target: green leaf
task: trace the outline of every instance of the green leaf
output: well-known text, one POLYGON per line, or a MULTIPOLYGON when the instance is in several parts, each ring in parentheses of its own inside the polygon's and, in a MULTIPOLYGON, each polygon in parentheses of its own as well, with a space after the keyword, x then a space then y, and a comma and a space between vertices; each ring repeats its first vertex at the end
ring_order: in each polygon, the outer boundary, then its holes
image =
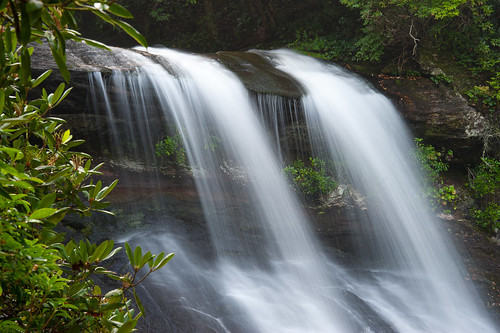
MULTIPOLYGON (((110 291, 105 294, 105 297, 111 300, 112 299, 116 300, 120 298, 123 294, 123 290, 118 288, 110 291)), ((112 302, 115 303, 117 302, 112 302)))
POLYGON ((157 265, 152 269, 157 270, 159 270, 160 269, 173 258, 174 254, 175 253, 170 253, 157 265))
POLYGON ((125 246, 126 252, 129 260, 132 266, 135 266, 134 255, 133 257, 132 251, 127 241, 125 244, 125 246))
POLYGON ((71 285, 68 291, 68 298, 75 296, 79 294, 83 294, 86 290, 86 284, 84 283, 76 283, 72 285, 71 285))
POLYGON ((130 319, 130 320, 124 323, 117 331, 117 333, 127 333, 132 332, 132 331, 135 327, 137 323, 137 320, 135 319, 130 319))
POLYGON ((54 214, 57 210, 58 209, 50 208, 42 208, 35 211, 30 215, 30 219, 32 219, 37 220, 46 218, 54 214))
POLYGON ((50 185, 60 179, 68 175, 72 174, 72 170, 71 166, 69 166, 65 168, 52 176, 44 182, 44 185, 50 185))
MULTIPOLYGON (((5 49, 4 40, 2 35, 0 35, 0 54, 5 55, 6 53, 5 49)), ((3 57, 0 57, 0 68, 4 68, 5 66, 6 60, 5 56, 1 56, 3 57)), ((4 103, 3 99, 0 104, 0 113, 3 109, 3 105, 4 103)), ((3 90, 1 90, 1 91, 3 95, 3 90)))
POLYGON ((107 196, 113 189, 116 185, 118 181, 119 180, 114 180, 111 185, 108 186, 103 188, 96 196, 96 200, 101 200, 107 196))
POLYGON ((54 104, 58 101, 64 91, 65 85, 64 83, 61 83, 53 94, 51 94, 48 96, 48 100, 49 104, 53 105, 54 104))
POLYGON ((113 3, 109 5, 108 11, 115 15, 125 18, 133 18, 133 15, 126 9, 122 6, 116 3, 113 3))
POLYGON ((146 39, 133 27, 129 24, 123 21, 118 20, 114 22, 119 26, 128 34, 143 46, 148 48, 148 45, 146 39))
POLYGON ((68 142, 68 141, 72 139, 72 134, 71 136, 70 131, 69 129, 64 132, 61 140, 62 144, 64 144, 68 142))
POLYGON ((0 151, 4 152, 8 154, 11 161, 15 161, 23 158, 24 156, 24 155, 19 149, 8 147, 0 147, 0 151))
POLYGON ((71 91, 72 91, 73 87, 71 87, 65 91, 64 92, 63 94, 53 106, 54 107, 55 107, 62 102, 71 91))
POLYGON ((145 318, 145 312, 144 308, 140 299, 136 293, 135 288, 133 288, 133 292, 136 303, 138 306, 140 311, 145 318))
POLYGON ((138 246, 135 248, 134 255, 134 263, 135 263, 134 267, 139 267, 140 262, 142 258, 142 250, 140 246, 138 246))
POLYGON ((139 266, 140 269, 154 256, 148 251, 142 258, 140 261, 139 266))
POLYGON ((108 246, 108 241, 104 241, 97 247, 93 253, 89 258, 89 262, 93 263, 92 262, 100 260, 100 258, 106 250, 106 249, 108 246))
POLYGON ((91 39, 83 38, 79 38, 79 40, 91 46, 93 46, 101 49, 110 50, 110 48, 105 44, 98 41, 96 41, 91 39))
POLYGON ((119 247, 113 250, 102 259, 101 261, 104 261, 112 257, 118 252, 121 250, 121 247, 119 247))
POLYGON ((11 200, 11 198, 8 192, 7 192, 2 188, 4 187, 0 187, 0 196, 1 196, 7 199, 7 200, 11 200))
POLYGON ((6 45, 5 44, 6 52, 9 53, 14 52, 17 46, 17 37, 15 33, 9 28, 7 28, 4 32, 5 37, 5 41, 6 45))
POLYGON ((55 61, 59 69, 59 70, 65 81, 69 83, 70 77, 69 71, 68 71, 66 63, 66 56, 63 50, 61 50, 58 46, 51 44, 50 45, 52 54, 55 61))
POLYGON ((72 12, 68 10, 67 10, 63 12, 62 17, 63 24, 68 24, 71 28, 76 29, 77 25, 77 23, 74 17, 72 12))
POLYGON ((68 150, 79 145, 83 144, 86 141, 84 140, 73 140, 65 145, 68 150))
POLYGON ((23 46, 21 50, 21 71, 19 72, 22 84, 26 87, 30 85, 29 84, 31 80, 31 57, 27 48, 23 46))
POLYGON ((29 13, 40 10, 43 8, 43 4, 42 1, 38 0, 29 0, 27 4, 26 5, 26 9, 29 13))
POLYGON ((36 87, 46 79, 52 72, 52 70, 50 69, 41 74, 37 79, 32 82, 32 88, 34 88, 36 87))
POLYGON ((53 224, 54 225, 61 221, 71 209, 70 207, 65 207, 56 211, 54 214, 47 218, 47 221, 53 224))
POLYGON ((93 10, 92 12, 104 21, 113 25, 117 22, 110 17, 110 16, 103 12, 98 10, 93 10))
POLYGON ((107 304, 101 307, 97 310, 97 312, 102 313, 109 312, 118 309, 122 308, 126 305, 122 303, 110 303, 112 304, 107 304))
POLYGON ((25 332, 25 329, 20 327, 17 323, 12 320, 8 320, 0 322, 0 329, 5 332, 25 332))
POLYGON ((34 187, 29 183, 25 181, 19 180, 15 181, 13 181, 12 184, 16 187, 28 190, 32 192, 34 192, 34 187))
POLYGON ((0 169, 3 175, 9 174, 17 178, 22 180, 26 180, 30 179, 30 177, 24 173, 20 172, 15 168, 12 166, 7 164, 2 161, 0 161, 0 169))
POLYGON ((157 255, 153 265, 154 267, 158 266, 165 256, 165 254, 166 253, 162 252, 158 255, 157 255))
POLYGON ((27 4, 26 5, 26 9, 30 16, 30 25, 32 26, 36 26, 40 17, 41 17, 42 12, 43 8, 43 4, 42 1, 38 0, 29 0, 27 4))
POLYGON ((21 26, 20 37, 20 41, 23 46, 26 46, 29 42, 31 35, 31 30, 30 19, 29 14, 26 8, 26 3, 21 2, 19 5, 20 10, 21 14, 21 26))
POLYGON ((37 206, 38 209, 43 208, 50 208, 54 202, 56 198, 56 194, 55 191, 44 196, 39 202, 37 206))
POLYGON ((79 251, 81 260, 84 262, 88 260, 88 250, 87 243, 82 240, 81 240, 78 245, 78 246, 77 250, 79 251))

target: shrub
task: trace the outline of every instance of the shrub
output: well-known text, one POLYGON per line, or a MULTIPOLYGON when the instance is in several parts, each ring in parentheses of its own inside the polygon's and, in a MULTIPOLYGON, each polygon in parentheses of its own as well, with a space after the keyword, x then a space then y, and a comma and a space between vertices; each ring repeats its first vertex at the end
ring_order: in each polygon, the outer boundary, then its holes
POLYGON ((446 172, 449 166, 446 160, 453 156, 453 152, 450 150, 444 154, 438 151, 431 145, 427 145, 423 143, 423 139, 415 137, 416 149, 414 154, 415 158, 426 178, 426 184, 424 188, 424 197, 430 200, 431 205, 434 211, 438 207, 446 212, 450 212, 450 209, 456 209, 456 202, 458 199, 457 191, 453 185, 445 185, 440 173, 446 172))
POLYGON ((290 181, 291 183, 291 187, 303 197, 307 203, 317 204, 337 186, 337 184, 329 174, 325 161, 319 158, 315 158, 309 157, 309 164, 307 165, 301 160, 297 160, 291 165, 284 168, 283 172, 290 181))
POLYGON ((475 204, 471 211, 471 215, 476 219, 476 223, 483 228, 489 231, 492 231, 496 228, 500 228, 500 206, 497 202, 499 196, 500 184, 500 160, 489 158, 482 158, 481 163, 469 172, 469 181, 467 185, 471 192, 475 200, 475 204))
POLYGON ((0 152, 0 332, 131 332, 144 310, 135 292, 135 286, 153 271, 159 269, 171 259, 173 254, 156 256, 148 252, 143 255, 140 246, 133 251, 125 244, 133 273, 120 274, 107 269, 101 265, 119 251, 111 239, 95 245, 87 241, 64 241, 64 235, 54 229, 67 214, 89 215, 94 211, 107 212, 105 199, 118 182, 104 186, 101 181, 93 182, 92 177, 99 174, 100 165, 92 167, 92 158, 87 154, 73 150, 83 140, 73 140, 70 130, 63 130, 64 120, 46 115, 70 93, 63 82, 52 94, 43 89, 40 98, 30 99, 28 93, 43 82, 52 72, 47 71, 35 79, 31 78, 31 55, 34 50, 28 46, 30 42, 42 42, 41 36, 45 37, 63 77, 69 81, 69 72, 66 66, 65 39, 71 39, 97 45, 103 44, 80 37, 76 31, 73 11, 89 10, 108 22, 119 26, 144 45, 144 39, 137 31, 126 23, 111 16, 131 17, 127 10, 112 1, 11 1, 2 0, 0 4, 2 23, 0 36, 0 152), (119 281, 120 287, 104 293, 92 280, 97 273, 119 281), (127 290, 133 292, 139 312, 136 316, 126 295, 127 290), (146 263, 150 270, 143 273, 146 263))
POLYGON ((183 144, 182 137, 178 131, 175 135, 171 136, 167 136, 163 139, 156 143, 155 148, 155 153, 157 157, 161 159, 165 159, 169 161, 173 161, 177 166, 185 165, 187 161, 186 158, 186 152, 183 144))

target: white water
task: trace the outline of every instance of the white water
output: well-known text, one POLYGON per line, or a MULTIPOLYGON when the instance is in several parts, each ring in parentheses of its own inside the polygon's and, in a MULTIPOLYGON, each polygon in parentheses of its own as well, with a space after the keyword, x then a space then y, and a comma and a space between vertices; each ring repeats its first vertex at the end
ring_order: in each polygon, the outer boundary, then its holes
MULTIPOLYGON (((156 282, 173 288, 182 296, 180 301, 187 313, 203 314, 205 325, 218 332, 425 332, 495 332, 494 328, 466 283, 458 261, 438 225, 419 196, 420 183, 408 155, 411 147, 404 125, 389 102, 353 78, 332 67, 283 51, 269 54, 279 68, 295 76, 308 92, 303 101, 310 132, 325 139, 317 145, 328 148, 332 157, 342 159, 348 166, 352 184, 374 201, 370 208, 370 215, 359 220, 373 236, 362 249, 368 249, 370 255, 363 267, 352 272, 326 258, 299 203, 281 174, 280 158, 271 148, 255 107, 243 86, 235 76, 215 61, 166 49, 151 49, 147 51, 166 59, 174 68, 175 76, 170 74, 161 66, 131 51, 126 56, 140 65, 128 86, 135 109, 147 104, 143 92, 153 89, 167 119, 173 119, 183 138, 190 164, 196 174, 196 184, 217 256, 216 262, 211 265, 198 262, 178 236, 167 234, 147 237, 147 242, 156 253, 173 244, 180 244, 175 248, 178 272, 171 268, 156 282), (220 138, 220 147, 215 151, 206 148, 209 137, 220 138), (239 203, 249 201, 248 212, 239 203)), ((127 101, 121 108, 121 113, 132 109, 127 101)), ((115 78, 115 85, 124 89, 123 83, 115 78)))

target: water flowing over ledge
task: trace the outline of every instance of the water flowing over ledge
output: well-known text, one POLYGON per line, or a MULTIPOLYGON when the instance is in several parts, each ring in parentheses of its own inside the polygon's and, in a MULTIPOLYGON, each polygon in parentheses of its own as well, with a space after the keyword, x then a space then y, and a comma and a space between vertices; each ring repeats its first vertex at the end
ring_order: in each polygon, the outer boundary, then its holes
MULTIPOLYGON (((396 105, 414 135, 425 139, 436 146, 445 146, 454 151, 454 160, 463 163, 474 162, 478 157, 478 152, 487 147, 492 151, 498 150, 498 142, 490 136, 492 125, 451 88, 443 86, 438 87, 428 79, 412 79, 401 77, 390 77, 386 76, 376 77, 368 76, 369 79, 379 91, 389 97, 396 105)), ((275 68, 256 54, 251 52, 235 52, 223 51, 205 56, 217 61, 236 74, 247 89, 257 96, 280 96, 288 102, 296 100, 304 95, 304 88, 291 76, 275 68)), ((123 55, 123 49, 113 47, 111 52, 94 48, 82 43, 76 43, 69 41, 67 47, 67 61, 72 77, 72 85, 75 91, 65 100, 66 110, 71 110, 69 117, 87 112, 84 107, 89 90, 87 73, 97 71, 109 76, 114 70, 133 71, 136 65, 123 55)), ((57 69, 48 47, 34 44, 34 56, 32 66, 36 74, 48 69, 57 69)), ((148 53, 136 50, 153 61, 160 64, 168 71, 172 71, 170 63, 164 58, 148 53)), ((47 82, 55 88, 62 80, 62 76, 53 74, 47 82)))
POLYGON ((248 59, 259 59, 299 84, 301 95, 289 99, 288 109, 271 98, 255 101, 237 76, 213 59, 160 48, 136 51, 116 50, 115 54, 131 67, 126 70, 113 69, 109 76, 98 72, 91 75, 92 99, 109 125, 101 140, 111 144, 109 149, 150 165, 158 163, 152 148, 158 133, 179 133, 192 171, 213 251, 213 257, 207 260, 200 249, 189 242, 189 236, 170 226, 167 220, 162 228, 123 235, 123 238, 153 251, 167 247, 177 254, 176 263, 155 280, 146 291, 152 294, 151 302, 165 318, 155 318, 158 331, 204 332, 497 332, 496 328, 488 316, 472 286, 465 282, 462 266, 447 236, 420 197, 421 180, 409 155, 411 144, 407 129, 390 102, 363 82, 336 67, 285 51, 251 52, 248 59), (281 173, 282 162, 290 151, 274 137, 280 137, 283 121, 278 117, 261 121, 270 115, 262 111, 274 104, 289 124, 301 118, 305 121, 307 141, 298 140, 296 151, 322 152, 342 165, 338 172, 346 173, 349 183, 363 194, 369 207, 357 216, 357 223, 368 237, 359 242, 355 265, 345 266, 319 243, 306 214, 281 173), (218 137, 218 149, 207 149, 207 139, 218 137), (123 92, 118 99, 109 95, 112 90, 123 92), (123 141, 131 145, 125 152, 123 141))

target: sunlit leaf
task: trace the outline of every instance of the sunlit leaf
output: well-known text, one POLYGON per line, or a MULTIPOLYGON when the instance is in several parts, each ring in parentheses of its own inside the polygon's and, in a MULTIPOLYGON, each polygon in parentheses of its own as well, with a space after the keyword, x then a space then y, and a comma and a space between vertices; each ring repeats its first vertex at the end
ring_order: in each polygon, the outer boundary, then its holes
POLYGON ((127 333, 132 332, 132 331, 135 327, 137 323, 137 320, 135 319, 130 319, 121 326, 117 331, 117 333, 127 333))
POLYGON ((33 81, 32 86, 34 88, 36 87, 46 79, 52 72, 51 68, 40 75, 37 79, 33 81))
POLYGON ((134 266, 135 266, 134 256, 131 249, 131 248, 127 241, 125 244, 126 253, 131 265, 134 266))
POLYGON ((35 211, 30 215, 30 219, 43 219, 48 217, 55 213, 57 210, 58 209, 50 208, 42 208, 35 211))
POLYGON ((170 253, 159 263, 160 264, 156 266, 155 265, 154 270, 158 270, 160 269, 173 258, 174 254, 175 253, 170 253))
POLYGON ((139 246, 138 245, 135 249, 134 254, 134 267, 138 267, 142 258, 142 248, 139 246))

